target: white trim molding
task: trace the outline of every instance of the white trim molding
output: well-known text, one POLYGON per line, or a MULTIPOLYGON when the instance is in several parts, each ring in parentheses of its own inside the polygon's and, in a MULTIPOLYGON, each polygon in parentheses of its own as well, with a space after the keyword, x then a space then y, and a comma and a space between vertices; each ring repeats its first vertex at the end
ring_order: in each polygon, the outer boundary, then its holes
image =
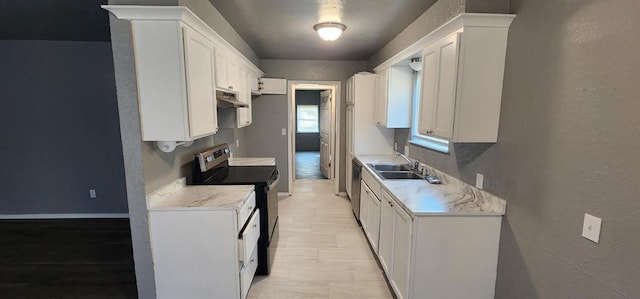
POLYGON ((421 52, 424 48, 438 40, 454 32, 462 29, 471 27, 500 28, 508 28, 513 20, 517 16, 514 14, 499 14, 477 13, 462 13, 418 40, 403 50, 394 55, 373 69, 377 74, 383 69, 390 67, 407 59, 416 53, 421 52))
POLYGON ((235 48, 227 41, 194 13, 186 7, 182 6, 149 6, 127 5, 101 5, 102 8, 111 12, 119 19, 128 20, 133 22, 158 21, 180 21, 192 27, 212 41, 217 46, 222 48, 226 51, 233 53, 241 59, 243 66, 255 72, 259 73, 259 78, 265 74, 262 71, 239 51, 235 48))

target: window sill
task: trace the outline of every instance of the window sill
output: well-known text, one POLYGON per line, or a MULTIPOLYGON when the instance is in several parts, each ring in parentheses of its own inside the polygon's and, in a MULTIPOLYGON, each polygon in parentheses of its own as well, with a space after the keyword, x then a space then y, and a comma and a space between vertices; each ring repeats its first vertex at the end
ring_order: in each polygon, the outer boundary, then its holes
POLYGON ((414 137, 410 140, 408 142, 414 145, 422 147, 439 152, 447 154, 449 153, 449 143, 445 141, 446 143, 428 139, 415 136, 412 136, 414 137))

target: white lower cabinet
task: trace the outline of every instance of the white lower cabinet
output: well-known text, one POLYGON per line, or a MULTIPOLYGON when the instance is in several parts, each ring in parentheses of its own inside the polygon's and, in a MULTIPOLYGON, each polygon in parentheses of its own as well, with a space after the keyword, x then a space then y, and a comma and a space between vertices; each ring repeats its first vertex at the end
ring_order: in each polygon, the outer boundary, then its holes
POLYGON ((410 216, 398 206, 394 205, 393 208, 393 221, 394 225, 393 236, 393 268, 391 272, 393 277, 392 284, 394 288, 395 288, 399 298, 408 298, 409 280, 409 267, 410 257, 411 235, 412 221, 410 216))
POLYGON ((189 209, 149 210, 149 222, 157 298, 246 298, 249 289, 257 267, 257 243, 260 233, 260 217, 259 210, 255 208, 255 194, 252 195, 243 206, 237 209, 225 209, 213 210, 189 209))
POLYGON ((382 191, 381 208, 380 235, 380 245, 379 256, 381 263, 398 298, 408 298, 408 286, 409 266, 411 235, 412 221, 410 216, 399 206, 395 202, 392 198, 386 191, 382 191))
POLYGON ((364 181, 361 185, 361 195, 360 218, 361 223, 366 236, 375 253, 378 253, 380 218, 380 201, 377 197, 364 181))
POLYGON ((361 222, 366 236, 372 246, 397 298, 404 299, 413 298, 417 299, 428 298, 494 298, 494 293, 501 222, 501 215, 409 215, 395 198, 384 190, 368 171, 363 167, 363 179, 361 201, 361 222))
POLYGON ((381 208, 379 242, 378 256, 383 269, 391 282, 391 275, 393 267, 393 251, 394 247, 393 243, 394 235, 394 216, 393 207, 391 201, 383 197, 381 200, 381 208))

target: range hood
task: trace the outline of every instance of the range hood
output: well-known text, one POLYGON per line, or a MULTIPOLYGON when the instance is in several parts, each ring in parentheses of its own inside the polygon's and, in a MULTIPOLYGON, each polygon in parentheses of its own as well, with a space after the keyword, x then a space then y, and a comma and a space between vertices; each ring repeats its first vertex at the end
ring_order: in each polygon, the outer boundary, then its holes
POLYGON ((237 94, 233 93, 226 92, 220 91, 216 91, 217 107, 222 108, 248 107, 248 105, 236 99, 237 94))

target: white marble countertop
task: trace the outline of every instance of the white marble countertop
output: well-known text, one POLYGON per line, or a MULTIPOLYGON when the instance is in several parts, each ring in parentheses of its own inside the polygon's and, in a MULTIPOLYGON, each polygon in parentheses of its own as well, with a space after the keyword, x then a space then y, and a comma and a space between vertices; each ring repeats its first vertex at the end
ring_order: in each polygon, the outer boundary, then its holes
POLYGON ((233 157, 228 159, 229 165, 232 166, 275 166, 275 157, 233 157))
POLYGON ((478 216, 505 215, 506 202, 502 199, 483 190, 476 188, 446 174, 433 169, 441 180, 443 184, 429 184, 426 180, 414 179, 381 179, 366 163, 379 164, 407 164, 405 160, 395 155, 358 155, 357 158, 389 194, 401 205, 404 210, 413 216, 437 216, 446 215, 469 216, 478 216))
POLYGON ((193 209, 202 210, 237 209, 241 207, 254 191, 254 185, 207 185, 189 186, 185 185, 185 179, 182 178, 146 195, 148 210, 176 210, 193 209))

